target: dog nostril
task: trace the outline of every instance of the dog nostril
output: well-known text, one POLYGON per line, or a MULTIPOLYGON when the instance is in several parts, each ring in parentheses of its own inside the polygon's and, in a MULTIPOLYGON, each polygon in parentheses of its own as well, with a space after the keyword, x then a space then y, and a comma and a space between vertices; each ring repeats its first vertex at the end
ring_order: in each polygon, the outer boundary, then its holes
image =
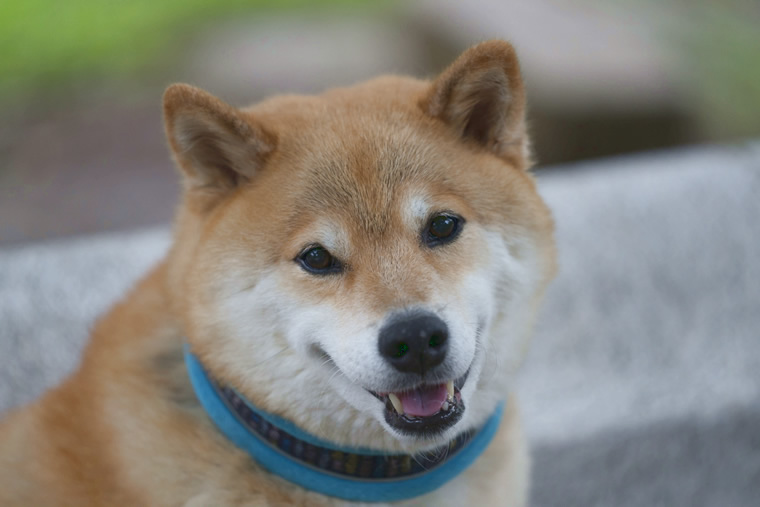
POLYGON ((408 352, 409 348, 409 346, 405 343, 400 343, 398 346, 395 356, 396 357, 402 357, 408 352))
POLYGON ((430 337, 428 344, 429 347, 434 348, 439 347, 445 339, 441 336, 442 335, 434 334, 430 337))

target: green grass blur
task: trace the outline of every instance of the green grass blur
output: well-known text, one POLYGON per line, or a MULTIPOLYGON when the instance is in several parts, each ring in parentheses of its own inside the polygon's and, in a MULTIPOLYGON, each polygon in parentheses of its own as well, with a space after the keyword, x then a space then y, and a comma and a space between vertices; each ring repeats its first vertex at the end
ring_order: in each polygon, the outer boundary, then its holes
POLYGON ((33 0, 5 0, 0 3, 0 97, 47 91, 71 80, 105 76, 112 78, 129 75, 160 63, 181 40, 181 36, 194 28, 217 18, 254 13, 258 10, 281 10, 301 8, 326 9, 359 5, 362 0, 322 0, 318 2, 306 0, 33 0))
POLYGON ((760 25, 760 4, 751 5, 745 4, 732 9, 727 9, 719 3, 704 3, 690 12, 694 22, 684 37, 686 50, 690 57, 697 78, 694 85, 706 116, 703 122, 719 136, 760 135, 760 25))
POLYGON ((760 47, 760 2, 752 0, 613 0, 618 7, 646 14, 643 18, 657 27, 656 33, 670 53, 675 56, 677 65, 690 76, 690 80, 681 84, 699 118, 699 122, 708 139, 724 139, 754 137, 760 135, 760 47))

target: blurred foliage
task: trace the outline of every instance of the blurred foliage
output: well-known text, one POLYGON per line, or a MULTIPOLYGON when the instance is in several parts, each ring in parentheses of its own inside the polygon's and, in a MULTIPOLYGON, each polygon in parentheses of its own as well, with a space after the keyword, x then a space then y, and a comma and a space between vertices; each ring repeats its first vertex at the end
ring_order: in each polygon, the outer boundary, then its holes
POLYGON ((760 135, 760 3, 737 5, 730 9, 724 4, 716 2, 694 5, 687 11, 689 20, 684 35, 684 48, 690 59, 696 79, 694 85, 703 110, 710 116, 703 120, 707 128, 715 130, 716 135, 760 135))
POLYGON ((615 0, 614 4, 624 11, 641 14, 640 19, 653 24, 665 46, 676 59, 675 63, 687 81, 681 85, 699 116, 700 125, 707 139, 725 139, 760 135, 760 2, 756 0, 625 0, 615 0))
MULTIPOLYGON (((35 99, 75 82, 90 84, 100 78, 119 80, 143 72, 161 70, 196 29, 218 18, 251 15, 263 10, 309 9, 318 10, 353 7, 378 10, 389 2, 369 2, 365 0, 6 0, 0 0, 0 103, 28 96, 35 99)), ((688 81, 683 84, 684 92, 699 111, 702 125, 709 131, 708 137, 760 135, 760 2, 755 0, 615 0, 606 4, 625 12, 641 13, 640 20, 658 27, 654 30, 676 57, 688 81)), ((569 5, 602 6, 598 0, 568 0, 569 5)))
POLYGON ((85 76, 102 76, 117 77, 127 75, 155 64, 170 54, 182 34, 211 19, 248 13, 263 9, 330 8, 360 4, 362 0, 322 0, 318 2, 305 0, 21 0, 2 0, 0 4, 0 96, 48 90, 73 78, 81 79, 85 76))

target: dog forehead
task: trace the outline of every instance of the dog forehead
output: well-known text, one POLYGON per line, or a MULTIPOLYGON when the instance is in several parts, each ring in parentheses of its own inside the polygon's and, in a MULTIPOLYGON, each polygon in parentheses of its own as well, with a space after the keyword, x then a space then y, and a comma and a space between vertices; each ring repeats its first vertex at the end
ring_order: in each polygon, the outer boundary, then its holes
POLYGON ((378 122, 360 124, 354 121, 352 127, 340 128, 338 132, 325 129, 315 148, 307 151, 300 162, 304 165, 300 178, 297 200, 306 211, 319 214, 328 211, 341 214, 345 221, 359 225, 365 232, 380 233, 390 222, 409 214, 403 209, 412 205, 419 208, 422 202, 418 198, 413 204, 409 203, 411 195, 427 195, 432 192, 432 188, 441 182, 444 169, 430 149, 430 144, 421 139, 420 133, 406 125, 385 126, 378 122))
POLYGON ((302 227, 315 216, 339 217, 357 233, 376 236, 391 227, 397 230, 419 223, 427 212, 448 210, 461 211, 446 205, 441 196, 454 196, 463 209, 476 210, 477 218, 491 220, 504 214, 507 197, 526 185, 512 185, 509 180, 524 179, 519 169, 507 168, 505 162, 463 142, 440 121, 425 114, 417 104, 425 83, 385 78, 346 89, 338 89, 319 96, 282 96, 267 100, 247 110, 278 138, 278 147, 264 183, 257 187, 267 195, 278 194, 278 208, 287 210, 288 220, 296 229, 302 227), (422 198, 410 200, 412 194, 422 198))

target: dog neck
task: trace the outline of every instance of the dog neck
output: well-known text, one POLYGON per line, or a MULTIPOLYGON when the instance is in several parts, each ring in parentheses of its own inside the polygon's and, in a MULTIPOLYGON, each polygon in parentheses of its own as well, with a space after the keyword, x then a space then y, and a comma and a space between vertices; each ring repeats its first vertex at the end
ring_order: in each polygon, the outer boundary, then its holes
POLYGON ((486 448, 499 427, 504 404, 499 405, 492 416, 478 430, 462 432, 448 443, 438 448, 415 455, 389 454, 369 449, 344 447, 323 440, 302 430, 290 421, 261 410, 230 386, 221 385, 209 376, 200 362, 185 344, 184 353, 186 367, 197 398, 218 429, 237 446, 249 453, 252 458, 268 471, 304 488, 330 496, 352 501, 373 502, 406 500, 433 491, 458 475, 477 459, 486 448))

